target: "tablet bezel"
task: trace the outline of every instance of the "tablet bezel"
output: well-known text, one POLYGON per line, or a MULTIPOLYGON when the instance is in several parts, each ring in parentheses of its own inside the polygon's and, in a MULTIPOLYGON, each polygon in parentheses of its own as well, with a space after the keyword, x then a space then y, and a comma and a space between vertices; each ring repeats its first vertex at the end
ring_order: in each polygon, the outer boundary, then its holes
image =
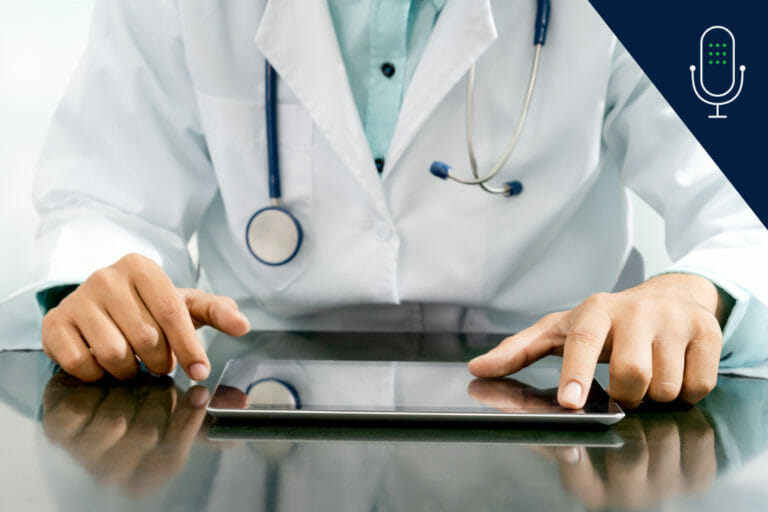
MULTIPOLYGON (((337 421, 354 422, 432 422, 466 424, 478 423, 491 424, 497 423, 583 425, 598 425, 609 426, 622 420, 626 416, 619 404, 609 397, 597 381, 593 380, 591 394, 596 393, 607 400, 604 408, 605 412, 592 412, 564 410, 556 413, 548 412, 465 412, 430 410, 415 411, 411 410, 386 411, 380 410, 352 410, 338 409, 328 410, 306 409, 284 409, 252 408, 244 409, 215 407, 211 405, 215 400, 216 394, 230 367, 235 360, 229 360, 224 369, 206 407, 208 413, 217 418, 242 419, 250 418, 273 421, 333 422, 337 421)), ((274 363, 293 363, 310 364, 330 361, 316 360, 265 360, 274 363)), ((397 363, 442 364, 454 364, 462 367, 465 363, 430 361, 405 361, 397 363)), ((366 365, 381 363, 383 361, 353 361, 345 360, 338 363, 366 365)))

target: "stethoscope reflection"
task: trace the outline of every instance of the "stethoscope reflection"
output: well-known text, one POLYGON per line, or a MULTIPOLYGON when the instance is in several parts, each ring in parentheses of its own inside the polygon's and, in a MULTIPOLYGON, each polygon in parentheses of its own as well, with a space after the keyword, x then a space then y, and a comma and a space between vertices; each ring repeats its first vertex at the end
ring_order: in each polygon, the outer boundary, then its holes
POLYGON ((112 485, 131 495, 147 495, 167 482, 182 469, 188 459, 191 447, 197 438, 205 417, 205 407, 209 394, 205 388, 196 386, 184 391, 178 389, 170 377, 156 377, 144 372, 135 379, 126 382, 108 381, 89 385, 60 371, 48 381, 44 391, 42 407, 42 424, 45 435, 50 442, 61 447, 101 485, 112 485))
POLYGON ((251 382, 245 390, 224 384, 219 385, 210 405, 215 408, 234 409, 245 409, 251 407, 274 409, 292 410, 301 409, 301 401, 298 393, 293 385, 283 379, 271 378, 264 378, 251 382))

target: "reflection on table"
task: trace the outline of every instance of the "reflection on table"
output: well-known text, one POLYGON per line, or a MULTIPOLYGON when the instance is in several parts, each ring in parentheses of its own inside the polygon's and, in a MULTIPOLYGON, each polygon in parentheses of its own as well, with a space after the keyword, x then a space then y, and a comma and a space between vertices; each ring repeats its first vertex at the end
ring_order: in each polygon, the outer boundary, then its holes
MULTIPOLYGON (((0 353, 0 394, 4 401, 37 421, 39 465, 61 510, 386 510, 497 510, 501 509, 572 510, 575 505, 592 509, 633 509, 664 506, 673 502, 681 509, 700 492, 716 493, 722 474, 737 474, 744 462, 765 452, 768 444, 768 381, 722 377, 717 389, 696 408, 666 410, 648 408, 603 431, 579 431, 486 429, 390 428, 379 426, 337 426, 265 425, 213 422, 203 412, 208 389, 191 385, 182 375, 175 379, 142 374, 137 380, 124 383, 106 381, 89 386, 53 370, 40 353, 0 353)), ((453 336, 435 340, 415 337, 407 348, 401 339, 331 337, 261 333, 247 340, 216 339, 209 350, 218 369, 229 357, 334 357, 339 359, 388 358, 395 351, 411 359, 465 360, 484 347, 453 336)), ((481 388, 475 392, 498 405, 499 390, 481 388)), ((744 496, 732 496, 735 511, 744 496)))

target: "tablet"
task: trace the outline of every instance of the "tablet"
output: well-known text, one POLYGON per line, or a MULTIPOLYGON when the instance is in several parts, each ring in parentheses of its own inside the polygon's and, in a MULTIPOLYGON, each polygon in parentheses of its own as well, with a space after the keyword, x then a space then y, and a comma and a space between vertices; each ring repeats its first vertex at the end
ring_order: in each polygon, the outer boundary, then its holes
POLYGON ((215 417, 268 420, 337 421, 402 421, 482 423, 547 423, 609 425, 620 421, 625 414, 594 380, 585 407, 579 410, 561 408, 556 401, 559 368, 530 366, 509 377, 494 379, 478 379, 471 375, 464 362, 341 361, 238 359, 227 363, 207 407, 208 412, 215 417))

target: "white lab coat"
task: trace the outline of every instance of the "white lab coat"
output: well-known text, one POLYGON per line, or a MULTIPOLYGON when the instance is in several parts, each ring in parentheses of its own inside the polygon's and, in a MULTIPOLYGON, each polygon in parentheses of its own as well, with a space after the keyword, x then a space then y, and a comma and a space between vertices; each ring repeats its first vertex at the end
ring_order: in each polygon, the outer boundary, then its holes
POLYGON ((740 298, 746 290, 766 303, 768 276, 758 266, 768 259, 768 239, 764 228, 585 0, 555 3, 530 115, 515 153, 496 181, 521 180, 525 191, 515 199, 490 195, 477 188, 438 180, 427 171, 433 159, 449 162, 460 172, 468 173, 464 118, 466 78, 471 62, 477 62, 475 138, 480 167, 487 170, 506 145, 520 110, 532 57, 534 1, 450 0, 439 17, 404 98, 382 176, 378 175, 356 110, 326 0, 195 2, 118 0, 98 3, 87 53, 54 119, 41 160, 34 196, 42 218, 36 264, 42 285, 78 281, 132 251, 157 260, 178 286, 195 286, 198 276, 186 244, 195 231, 199 237, 199 263, 214 291, 249 303, 253 328, 508 330, 515 314, 530 320, 545 312, 572 307, 594 291, 612 291, 633 244, 627 188, 634 190, 666 219, 667 245, 676 269, 700 271, 740 298), (278 115, 284 203, 301 222, 306 237, 297 258, 282 267, 265 266, 250 255, 245 243, 246 224, 255 211, 268 205, 263 78, 265 56, 280 75, 278 115))

